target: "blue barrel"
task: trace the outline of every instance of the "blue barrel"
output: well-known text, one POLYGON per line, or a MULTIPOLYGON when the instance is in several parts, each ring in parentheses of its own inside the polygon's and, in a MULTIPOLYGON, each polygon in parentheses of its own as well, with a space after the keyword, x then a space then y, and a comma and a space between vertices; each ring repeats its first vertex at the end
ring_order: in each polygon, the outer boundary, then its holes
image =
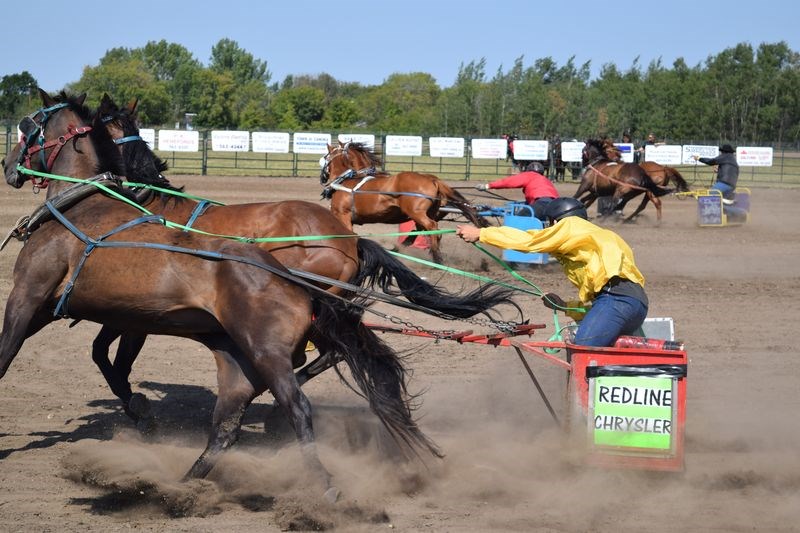
MULTIPOLYGON (((518 229, 524 230, 535 229, 543 229, 543 223, 534 216, 533 208, 526 203, 510 202, 504 206, 504 225, 518 229)), ((503 260, 510 263, 521 263, 544 264, 548 263, 549 259, 549 255, 545 253, 526 253, 513 250, 504 250, 502 256, 503 260)))

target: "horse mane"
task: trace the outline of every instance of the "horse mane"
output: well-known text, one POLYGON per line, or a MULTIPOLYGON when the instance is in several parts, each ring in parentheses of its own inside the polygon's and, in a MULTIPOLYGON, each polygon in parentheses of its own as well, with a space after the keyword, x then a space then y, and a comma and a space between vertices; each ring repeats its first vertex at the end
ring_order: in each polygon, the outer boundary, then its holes
POLYGON ((105 128, 98 126, 95 114, 83 102, 83 98, 76 95, 69 95, 63 90, 54 96, 53 100, 59 103, 66 103, 68 109, 78 115, 83 122, 91 125, 91 130, 87 133, 94 146, 98 159, 94 172, 98 174, 109 171, 116 175, 124 175, 124 163, 115 144, 105 128))
POLYGON ((378 169, 382 166, 381 154, 369 148, 366 144, 359 142, 350 142, 347 150, 353 150, 366 157, 370 165, 378 169))
MULTIPOLYGON (((168 169, 168 164, 154 153, 144 140, 135 140, 122 144, 122 157, 125 169, 125 174, 129 182, 154 186, 171 191, 182 192, 185 188, 174 186, 162 173, 168 169)), ((113 124, 121 130, 124 136, 139 136, 139 130, 134 115, 126 108, 120 108, 109 98, 104 98, 97 114, 102 116, 104 126, 109 123, 113 124)), ((165 202, 172 200, 177 202, 180 197, 165 192, 149 190, 150 195, 140 196, 140 202, 146 202, 151 195, 165 202)))

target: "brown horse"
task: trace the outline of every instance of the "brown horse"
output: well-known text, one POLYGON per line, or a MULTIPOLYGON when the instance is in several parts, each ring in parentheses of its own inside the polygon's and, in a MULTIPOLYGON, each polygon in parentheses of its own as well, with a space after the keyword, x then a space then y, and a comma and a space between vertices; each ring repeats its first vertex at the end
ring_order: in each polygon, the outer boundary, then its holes
MULTIPOLYGON (((611 211, 620 213, 630 199, 644 193, 646 199, 652 202, 656 208, 658 221, 661 221, 661 200, 658 198, 673 191, 657 186, 642 167, 634 163, 620 163, 610 160, 606 154, 604 141, 599 139, 588 139, 585 144, 582 154, 582 161, 584 168, 582 179, 578 189, 572 197, 580 199, 587 208, 600 196, 613 196, 611 211)), ((640 205, 624 222, 631 222, 644 208, 647 201, 643 201, 640 205)), ((604 216, 611 213, 607 211, 604 216)))
MULTIPOLYGON (((639 166, 650 176, 655 184, 661 187, 667 187, 670 183, 674 183, 675 187, 674 192, 688 192, 690 189, 688 184, 678 170, 673 167, 661 165, 654 162, 638 162, 639 166)), ((604 142, 604 152, 609 159, 614 162, 622 163, 622 153, 614 144, 612 140, 606 139, 604 142)), ((639 212, 643 210, 649 200, 649 196, 645 195, 636 211, 639 212)))
MULTIPOLYGON (((688 184, 678 170, 673 167, 663 165, 653 162, 640 162, 639 164, 658 186, 666 187, 673 183, 675 184, 675 192, 688 192, 690 189, 688 184)), ((614 145, 613 140, 607 139, 604 142, 604 151, 609 160, 616 162, 622 162, 622 154, 618 147, 614 145)))
MULTIPOLYGON (((434 175, 415 172, 403 172, 393 175, 379 171, 380 161, 378 155, 361 143, 349 142, 344 144, 340 142, 338 146, 328 146, 328 152, 323 159, 320 181, 324 186, 333 176, 334 180, 325 190, 324 196, 331 199, 331 212, 350 229, 355 224, 380 223, 397 224, 411 220, 415 222, 417 230, 438 230, 438 222, 448 214, 440 209, 449 204, 463 213, 470 222, 483 228, 489 225, 477 212, 462 195, 434 175)), ((435 262, 442 263, 439 234, 431 234, 430 254, 435 262)), ((408 245, 413 243, 415 236, 410 236, 401 244, 408 245)))
MULTIPOLYGON (((286 270, 270 253, 256 246, 225 239, 212 238, 167 228, 158 216, 141 217, 140 210, 102 193, 84 194, 85 185, 69 187, 60 182, 49 185, 46 215, 23 230, 25 241, 14 267, 14 284, 6 304, 0 343, 0 379, 4 375, 26 339, 62 316, 97 322, 121 331, 175 335, 195 339, 210 349, 217 360, 218 393, 208 445, 186 475, 202 478, 213 468, 220 454, 236 441, 244 412, 253 399, 268 389, 273 394, 295 431, 306 465, 314 472, 331 499, 338 494, 315 449, 310 406, 295 377, 292 362, 302 351, 315 314, 317 331, 344 357, 362 394, 392 435, 401 442, 440 454, 414 422, 405 383, 405 370, 398 356, 360 322, 361 309, 344 302, 286 270)), ((33 169, 86 179, 101 170, 122 173, 121 155, 98 116, 93 119, 81 97, 71 99, 62 93, 57 99, 40 90, 44 107, 20 123, 23 139, 3 163, 7 183, 19 189, 30 176, 17 170, 18 163, 26 162, 33 169)))
MULTIPOLYGON (((130 181, 167 190, 162 192, 146 188, 137 194, 139 203, 150 212, 162 214, 168 219, 213 234, 276 238, 255 243, 272 254, 285 266, 313 273, 323 277, 317 284, 332 293, 348 295, 341 286, 378 286, 386 293, 394 295, 398 292, 410 301, 425 308, 459 318, 470 317, 510 301, 509 292, 485 286, 464 295, 452 294, 433 286, 395 259, 378 244, 366 239, 346 238, 324 239, 325 236, 351 234, 330 211, 315 203, 296 201, 239 204, 226 206, 208 204, 170 193, 176 190, 162 174, 167 166, 149 148, 140 136, 135 119, 136 99, 121 109, 105 94, 98 110, 102 122, 122 151, 125 174, 130 181), (318 240, 292 241, 289 236, 323 236, 318 240), (390 288, 393 282, 397 283, 398 289, 390 288), (333 285, 324 280, 341 282, 333 285)), ((93 344, 92 356, 114 393, 122 400, 125 411, 143 432, 152 429, 154 422, 146 397, 140 393, 132 393, 129 378, 133 365, 145 341, 145 335, 115 330, 104 325, 93 344), (109 358, 109 345, 121 336, 113 366, 109 358)), ((342 360, 326 344, 324 339, 314 338, 321 355, 296 374, 300 385, 342 360)), ((302 364, 303 357, 294 364, 302 364)))

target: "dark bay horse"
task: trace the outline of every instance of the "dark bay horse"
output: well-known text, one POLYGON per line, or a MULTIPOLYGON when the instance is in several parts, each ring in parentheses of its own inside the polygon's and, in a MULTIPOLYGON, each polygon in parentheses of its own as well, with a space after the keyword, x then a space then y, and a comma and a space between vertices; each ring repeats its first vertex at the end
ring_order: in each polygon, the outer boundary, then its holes
MULTIPOLYGON (((438 450, 416 425, 406 389, 406 371, 398 356, 360 322, 361 309, 344 302, 287 271, 268 251, 245 243, 202 236, 165 227, 157 217, 142 217, 139 209, 100 193, 75 196, 75 187, 53 182, 48 188, 48 217, 40 218, 38 228, 29 227, 14 268, 13 287, 6 303, 0 343, 0 379, 4 375, 25 341, 53 321, 65 316, 92 321, 123 331, 174 335, 195 339, 210 349, 215 356, 218 373, 218 393, 208 444, 186 475, 203 478, 213 468, 221 453, 236 441, 246 407, 266 389, 272 393, 294 429, 305 461, 332 500, 338 493, 318 456, 314 442, 310 404, 297 382, 291 361, 304 349, 313 314, 318 332, 342 354, 360 390, 387 429, 398 441, 440 455, 438 450)), ((43 108, 19 124, 24 137, 3 162, 6 183, 19 189, 30 177, 16 168, 22 162, 37 170, 85 178, 102 171, 123 172, 120 153, 98 116, 93 118, 80 97, 52 96, 40 90, 43 108)))
MULTIPOLYGON (((458 192, 434 175, 415 172, 403 172, 393 175, 379 171, 380 161, 378 155, 361 143, 353 142, 341 143, 337 146, 328 146, 328 152, 324 158, 320 179, 322 185, 335 178, 323 194, 331 199, 331 212, 349 229, 355 224, 382 223, 397 224, 413 220, 418 230, 438 230, 438 221, 448 214, 440 209, 447 205, 455 207, 472 223, 480 227, 489 226, 488 222, 477 214, 476 209, 458 192)), ((434 262, 441 263, 440 235, 430 235, 430 252, 434 262)), ((410 245, 416 237, 410 236, 401 244, 410 245)))
MULTIPOLYGON (((111 136, 122 150, 124 173, 130 182, 155 186, 167 192, 145 189, 137 194, 139 203, 149 211, 164 215, 167 219, 213 234, 284 238, 295 236, 324 236, 352 234, 329 210, 316 203, 300 201, 267 202, 227 205, 207 205, 169 192, 176 189, 162 174, 167 168, 140 137, 135 118, 136 99, 121 108, 105 94, 97 111, 111 136)), ((413 303, 457 318, 467 318, 510 302, 510 291, 484 286, 463 295, 449 293, 432 285, 396 260, 377 243, 363 238, 322 238, 318 240, 283 240, 256 242, 257 246, 269 251, 284 266, 309 272, 355 286, 377 287, 389 294, 403 296, 413 303)), ((133 364, 141 349, 146 337, 130 332, 122 332, 104 325, 93 344, 92 356, 114 392, 122 401, 126 411, 144 431, 153 423, 146 398, 140 393, 132 394, 129 379, 133 364), (109 349, 112 342, 122 335, 113 366, 109 359, 109 349)), ((321 356, 298 372, 297 377, 300 385, 340 361, 327 347, 324 339, 313 338, 321 356)), ((320 287, 337 294, 344 294, 339 286, 319 282, 320 287)))
MULTIPOLYGON (((634 163, 621 163, 613 161, 606 155, 604 141, 600 139, 588 139, 585 144, 582 154, 582 161, 584 169, 580 185, 573 197, 580 199, 587 208, 600 196, 613 196, 612 211, 621 213, 628 201, 641 194, 645 194, 645 198, 653 203, 657 211, 657 220, 661 221, 661 200, 658 198, 673 191, 658 186, 642 167, 634 163)), ((637 209, 623 221, 630 222, 644 209, 647 201, 643 201, 637 209)))

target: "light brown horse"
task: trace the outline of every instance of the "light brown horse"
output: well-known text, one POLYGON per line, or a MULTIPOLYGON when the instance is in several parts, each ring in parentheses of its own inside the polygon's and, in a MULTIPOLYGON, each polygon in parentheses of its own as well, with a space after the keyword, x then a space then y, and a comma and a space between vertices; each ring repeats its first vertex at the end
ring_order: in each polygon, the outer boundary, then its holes
MULTIPOLYGON (((227 205, 210 205, 170 193, 178 192, 162 174, 167 166, 150 149, 139 133, 135 118, 136 99, 120 108, 105 94, 97 111, 109 134, 121 149, 125 175, 132 182, 166 189, 166 193, 144 188, 137 196, 138 203, 151 212, 162 214, 169 220, 190 226, 198 230, 215 234, 271 238, 254 244, 273 254, 284 266, 316 274, 323 278, 317 285, 335 294, 344 294, 341 285, 329 284, 326 280, 357 286, 378 287, 390 295, 401 294, 408 300, 425 308, 461 318, 470 317, 509 301, 509 292, 485 286, 463 295, 450 293, 433 286, 395 259, 374 241, 360 238, 324 238, 352 234, 331 212, 318 204, 302 201, 265 202, 227 205), (319 240, 291 240, 301 236, 320 236, 319 240)), ((142 431, 148 431, 154 423, 147 399, 142 393, 132 393, 129 378, 133 365, 145 341, 145 336, 104 326, 93 343, 92 356, 113 391, 122 401, 126 412, 142 431), (109 349, 112 342, 122 336, 113 365, 109 358, 109 349)), ((296 374, 301 385, 341 360, 323 339, 313 338, 321 355, 296 374)), ((300 354, 296 367, 304 362, 305 356, 300 354)))
MULTIPOLYGON (((458 192, 434 175, 415 172, 403 172, 393 175, 380 171, 380 157, 363 144, 355 142, 340 143, 336 146, 328 145, 328 152, 323 159, 320 181, 324 186, 333 177, 333 182, 325 189, 324 196, 331 199, 331 211, 349 229, 355 224, 379 223, 398 224, 411 220, 415 222, 417 230, 438 230, 438 221, 448 214, 441 209, 445 206, 455 207, 472 223, 480 227, 489 226, 488 222, 477 214, 477 210, 458 192)), ((432 234, 430 252, 434 262, 441 263, 440 235, 432 234)), ((401 244, 408 245, 414 242, 415 236, 410 236, 401 244)))
MULTIPOLYGON (((29 225, 14 269, 13 286, 6 304, 0 343, 0 379, 4 376, 25 341, 53 321, 66 315, 141 334, 169 334, 198 340, 212 351, 217 363, 218 395, 208 444, 186 476, 205 477, 223 452, 236 441, 244 412, 253 399, 268 389, 272 393, 295 431, 305 461, 332 499, 337 492, 315 449, 310 405, 293 372, 292 360, 303 348, 315 314, 317 331, 342 353, 359 389, 391 434, 403 442, 439 453, 414 422, 405 383, 405 370, 398 356, 363 325, 357 309, 287 271, 272 255, 258 247, 226 239, 211 238, 165 227, 157 217, 141 217, 140 210, 99 192, 75 198, 76 188, 54 181, 48 188, 48 217, 40 219, 36 230, 29 225)), ((32 169, 85 179, 100 171, 123 172, 119 151, 98 117, 93 118, 80 97, 52 97, 41 90, 43 108, 19 124, 24 137, 3 163, 7 184, 19 189, 31 176, 17 170, 18 163, 27 163, 32 169)))
MULTIPOLYGON (((605 141, 598 139, 588 139, 585 144, 582 154, 582 161, 584 169, 580 185, 573 197, 580 199, 587 208, 600 196, 609 196, 613 197, 611 211, 602 214, 605 216, 615 212, 621 213, 628 201, 641 194, 645 194, 645 198, 653 203, 657 211, 657 218, 660 223, 662 215, 660 197, 673 191, 658 186, 642 167, 634 163, 621 163, 613 161, 606 155, 605 141)), ((623 221, 630 222, 644 209, 647 201, 643 201, 637 209, 623 221)))

